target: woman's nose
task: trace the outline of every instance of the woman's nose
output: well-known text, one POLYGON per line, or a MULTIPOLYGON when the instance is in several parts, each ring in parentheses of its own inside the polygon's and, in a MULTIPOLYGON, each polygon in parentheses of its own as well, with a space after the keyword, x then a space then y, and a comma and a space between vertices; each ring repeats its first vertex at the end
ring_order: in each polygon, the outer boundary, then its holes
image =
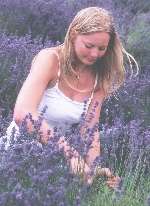
POLYGON ((99 51, 97 49, 93 49, 91 52, 91 57, 96 59, 96 57, 97 59, 99 55, 99 51))

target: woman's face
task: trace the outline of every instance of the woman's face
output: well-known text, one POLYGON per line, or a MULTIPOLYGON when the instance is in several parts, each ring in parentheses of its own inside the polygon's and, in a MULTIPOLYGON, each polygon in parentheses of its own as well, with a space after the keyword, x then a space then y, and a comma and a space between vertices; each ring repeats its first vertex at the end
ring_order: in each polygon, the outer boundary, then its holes
POLYGON ((75 53, 80 63, 84 64, 85 65, 89 65, 89 66, 95 63, 97 59, 102 57, 105 53, 107 49, 110 38, 110 36, 108 33, 104 32, 94 32, 96 33, 86 34, 77 35, 74 41, 74 47, 75 53))

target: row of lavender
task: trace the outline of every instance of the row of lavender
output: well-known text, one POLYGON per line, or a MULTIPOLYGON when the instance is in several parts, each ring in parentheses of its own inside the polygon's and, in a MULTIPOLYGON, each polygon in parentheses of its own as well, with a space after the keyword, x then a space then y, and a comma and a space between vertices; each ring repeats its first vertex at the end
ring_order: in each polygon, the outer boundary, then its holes
MULTIPOLYGON (((12 117, 13 108, 17 94, 30 68, 31 61, 34 55, 43 47, 49 47, 57 43, 57 41, 62 41, 66 28, 73 14, 82 7, 89 6, 99 5, 114 11, 118 7, 118 15, 125 5, 124 1, 120 1, 120 8, 118 0, 112 1, 108 0, 104 3, 101 1, 92 1, 85 0, 84 3, 80 1, 60 1, 58 6, 58 1, 26 1, 17 0, 13 2, 9 0, 5 1, 0 0, 0 4, 2 8, 0 12, 0 20, 1 24, 0 29, 0 69, 1 73, 0 78, 0 123, 0 132, 2 137, 5 133, 6 129, 12 117)), ((113 97, 103 104, 100 127, 101 131, 102 155, 100 159, 100 163, 111 168, 116 173, 128 180, 119 188, 121 192, 126 190, 130 187, 134 191, 139 190, 143 196, 139 198, 140 206, 147 197, 149 191, 141 183, 143 178, 149 178, 150 164, 150 147, 149 112, 149 102, 150 98, 149 93, 149 66, 145 65, 140 72, 139 76, 125 82, 117 95, 117 99, 113 97), (133 181, 127 182, 133 178, 133 181)), ((34 140, 38 137, 34 133, 31 138, 23 130, 22 137, 13 145, 13 138, 11 148, 6 151, 1 145, 0 184, 0 205, 6 206, 11 205, 79 205, 80 199, 89 195, 91 191, 84 187, 81 182, 70 174, 62 154, 58 149, 55 143, 42 147, 34 140)), ((132 18, 137 11, 134 3, 129 1, 130 5, 129 14, 128 18, 132 18)), ((141 6, 141 10, 147 13, 148 5, 136 1, 136 7, 141 6)), ((125 39, 125 34, 128 28, 122 28, 123 39, 125 39)), ((140 53, 140 56, 146 59, 147 57, 140 53)), ((138 46, 134 43, 134 49, 138 46)), ((120 24, 124 19, 120 19, 120 24)), ((127 7, 123 10, 128 11, 127 7)), ((118 204, 113 202, 112 198, 112 204, 118 204)), ((148 62, 143 60, 142 63, 148 62)))

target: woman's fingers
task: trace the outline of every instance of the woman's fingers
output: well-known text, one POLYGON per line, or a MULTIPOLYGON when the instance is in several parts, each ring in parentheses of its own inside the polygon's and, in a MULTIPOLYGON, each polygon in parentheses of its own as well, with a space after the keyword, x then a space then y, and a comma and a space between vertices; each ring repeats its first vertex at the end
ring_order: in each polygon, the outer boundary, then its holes
POLYGON ((100 176, 113 177, 112 173, 109 168, 106 168, 96 167, 95 172, 95 176, 100 176))
POLYGON ((117 188, 118 187, 121 180, 122 179, 118 176, 114 176, 109 178, 108 177, 107 184, 110 188, 117 188))
POLYGON ((105 176, 110 177, 110 179, 113 175, 109 168, 102 168, 102 170, 105 176))
POLYGON ((114 176, 109 168, 106 168, 96 167, 95 172, 95 176, 104 176, 108 177, 107 184, 110 188, 116 188, 118 187, 121 180, 122 179, 118 176, 114 176))
POLYGON ((106 182, 109 187, 112 188, 117 188, 119 186, 120 180, 121 180, 119 176, 114 176, 110 170, 109 168, 103 168, 97 167, 95 171, 95 175, 93 177, 90 173, 91 171, 89 167, 83 160, 79 160, 78 158, 73 157, 71 160, 71 169, 73 173, 78 174, 83 174, 83 178, 85 183, 89 185, 91 185, 93 181, 94 177, 99 176, 106 176, 108 178, 107 182, 106 182))

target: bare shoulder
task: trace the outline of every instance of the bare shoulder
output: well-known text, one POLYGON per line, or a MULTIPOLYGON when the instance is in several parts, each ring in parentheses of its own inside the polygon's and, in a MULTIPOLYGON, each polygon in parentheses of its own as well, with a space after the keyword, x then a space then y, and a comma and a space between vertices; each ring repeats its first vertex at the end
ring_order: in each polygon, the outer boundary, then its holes
POLYGON ((32 61, 30 73, 38 74, 36 73, 40 72, 41 73, 48 78, 50 79, 48 80, 54 79, 52 78, 56 76, 58 70, 59 64, 57 52, 55 48, 56 47, 51 48, 47 48, 43 49, 34 57, 32 61))
MULTIPOLYGON (((25 81, 24 82, 19 94, 18 98, 27 99, 29 100, 28 96, 30 96, 29 94, 31 93, 31 98, 33 102, 33 93, 36 100, 37 98, 39 99, 35 101, 38 102, 46 88, 49 83, 50 82, 54 79, 57 74, 58 66, 58 59, 55 53, 50 49, 42 49, 34 58, 31 65, 31 69, 25 81)), ((26 101, 24 100, 23 100, 24 102, 26 101)))
POLYGON ((31 111, 31 112, 35 112, 40 102, 44 92, 48 85, 50 81, 52 81, 56 74, 57 74, 58 66, 58 59, 56 55, 51 49, 42 49, 34 58, 31 65, 31 70, 23 84, 23 85, 18 95, 15 106, 14 113, 14 117, 19 119, 21 115, 21 118, 25 113, 31 111))

